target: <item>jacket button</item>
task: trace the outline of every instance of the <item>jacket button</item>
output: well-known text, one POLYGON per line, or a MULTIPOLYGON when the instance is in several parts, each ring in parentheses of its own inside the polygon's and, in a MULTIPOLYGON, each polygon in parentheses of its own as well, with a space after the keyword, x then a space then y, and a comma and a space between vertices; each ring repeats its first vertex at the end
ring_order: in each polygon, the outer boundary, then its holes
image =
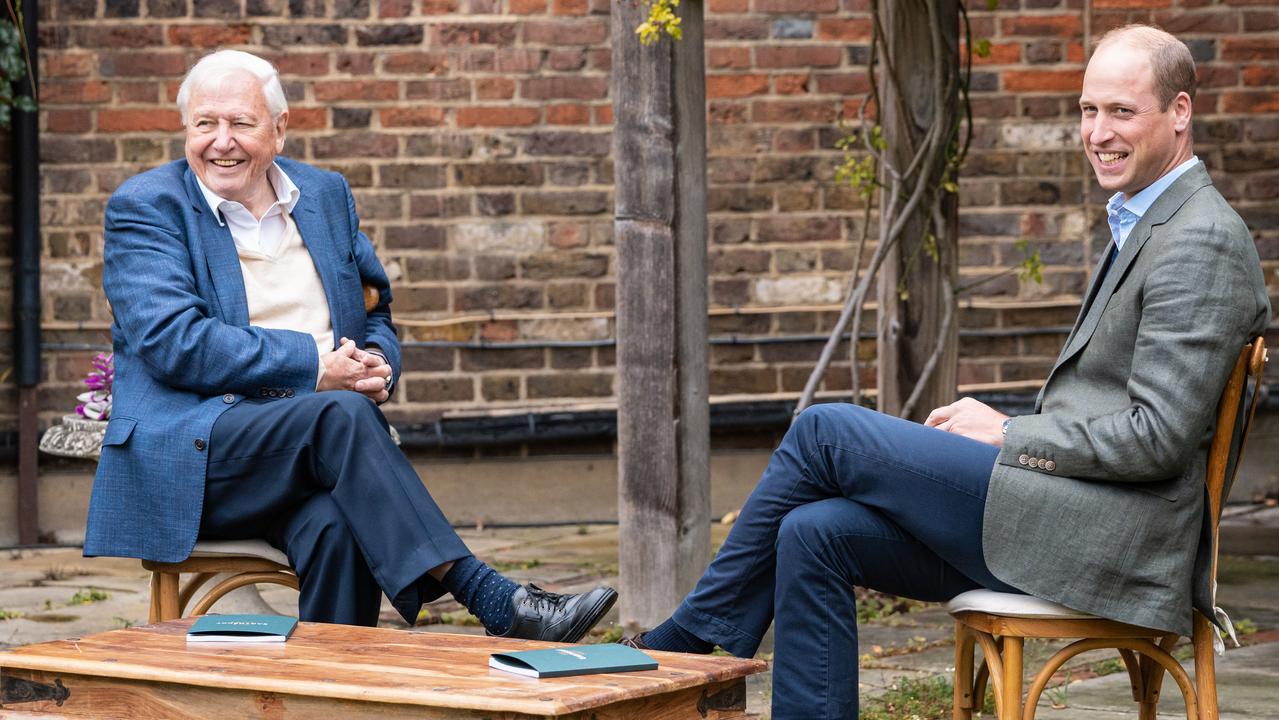
POLYGON ((294 397, 295 394, 293 389, 289 388, 291 389, 286 389, 284 393, 285 397, 290 398, 294 397))
POLYGON ((1045 469, 1048 471, 1052 471, 1055 470, 1056 465, 1054 461, 1048 460, 1045 465, 1045 469))
POLYGON ((264 388, 260 388, 258 392, 260 397, 266 397, 268 396, 268 392, 267 388, 263 387, 264 388))
POLYGON ((235 396, 230 393, 223 395, 223 402, 227 404, 232 404, 235 400, 235 396))
POLYGON ((1047 463, 1046 459, 1040 458, 1037 462, 1038 468, 1042 469, 1046 469, 1047 463))
POLYGON ((1026 465, 1029 461, 1029 456, 1025 454, 1021 454, 1018 458, 1018 462, 1023 465, 1026 465))
POLYGON ((1032 457, 1028 457, 1027 464, 1030 467, 1037 467, 1038 458, 1032 457))
POLYGON ((198 438, 194 440, 194 447, 199 451, 203 451, 205 447, 205 440, 198 438))

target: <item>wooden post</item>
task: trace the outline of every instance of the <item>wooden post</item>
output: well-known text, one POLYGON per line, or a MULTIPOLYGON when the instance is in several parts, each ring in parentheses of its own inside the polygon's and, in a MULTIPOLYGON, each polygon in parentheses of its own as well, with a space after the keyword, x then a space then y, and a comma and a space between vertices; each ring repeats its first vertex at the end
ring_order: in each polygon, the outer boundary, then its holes
MULTIPOLYGON (((40 224, 39 112, 34 110, 20 110, 15 108, 12 113, 11 152, 10 156, 13 194, 13 237, 12 242, 13 272, 13 378, 18 388, 18 513, 19 545, 34 545, 40 542, 38 497, 39 387, 42 366, 40 325, 41 311, 40 278, 41 233, 40 224)), ((15 84, 14 92, 34 98, 34 78, 38 77, 38 2, 27 0, 19 6, 24 9, 22 27, 17 29, 25 38, 30 49, 28 70, 15 84)))
POLYGON ((677 42, 665 37, 651 46, 642 46, 634 30, 644 20, 642 3, 616 3, 612 10, 612 92, 614 111, 616 291, 618 347, 619 563, 622 622, 647 629, 666 618, 699 577, 709 558, 709 427, 707 349, 706 234, 706 122, 702 0, 687 0, 678 7, 684 36, 677 42))
MULTIPOLYGON (((899 414, 934 349, 944 313, 942 304, 954 301, 942 290, 942 272, 951 272, 950 283, 954 288, 958 230, 958 206, 953 194, 942 204, 945 232, 939 233, 935 245, 947 263, 935 262, 921 247, 930 223, 928 204, 924 202, 906 227, 899 244, 886 257, 878 283, 878 409, 889 414, 899 414), (903 300, 898 290, 904 285, 909 295, 903 300)), ((957 74, 959 17, 956 0, 885 0, 879 4, 885 30, 884 51, 901 82, 900 98, 890 82, 881 84, 881 120, 889 155, 899 169, 908 167, 921 138, 933 121, 933 83, 943 81, 934 78, 927 2, 933 2, 942 19, 944 50, 941 65, 944 73, 957 74)), ((953 322, 943 343, 945 348, 930 381, 914 407, 911 418, 921 422, 933 408, 953 402, 957 378, 957 322, 953 322)), ((959 103, 957 93, 944 98, 950 109, 946 117, 957 118, 959 103)), ((939 166, 931 182, 939 184, 941 170, 939 166)))

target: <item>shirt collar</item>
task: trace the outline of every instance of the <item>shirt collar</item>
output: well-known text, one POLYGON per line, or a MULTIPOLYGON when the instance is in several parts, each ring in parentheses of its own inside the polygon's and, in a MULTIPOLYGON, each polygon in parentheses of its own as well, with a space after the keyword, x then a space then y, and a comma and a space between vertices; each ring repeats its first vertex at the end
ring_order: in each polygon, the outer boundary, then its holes
POLYGON ((1125 202, 1123 192, 1117 193, 1110 198, 1107 204, 1107 212, 1113 215, 1121 209, 1126 210, 1139 219, 1146 213, 1153 204, 1173 182, 1199 162, 1197 155, 1192 157, 1176 167, 1147 187, 1134 195, 1125 202))
MULTIPOLYGON (((278 204, 286 212, 291 213, 300 198, 300 190, 274 161, 267 171, 266 176, 276 194, 278 204)), ((228 205, 243 208, 242 204, 222 197, 213 192, 202 182, 197 174, 195 178, 198 186, 219 224, 225 226, 222 209, 224 205, 228 205)))

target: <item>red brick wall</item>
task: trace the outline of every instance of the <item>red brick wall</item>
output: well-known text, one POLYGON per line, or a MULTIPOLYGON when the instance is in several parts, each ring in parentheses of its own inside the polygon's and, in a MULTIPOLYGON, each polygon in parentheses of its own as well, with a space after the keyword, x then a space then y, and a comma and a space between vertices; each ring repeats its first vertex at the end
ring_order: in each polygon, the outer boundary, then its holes
MULTIPOLYGON (((279 64, 292 106, 287 155, 344 172, 355 189, 360 216, 393 278, 406 341, 507 342, 602 341, 612 337, 611 163, 608 0, 53 0, 42 3, 43 288, 46 343, 107 343, 109 310, 100 290, 103 206, 108 195, 127 176, 183 155, 174 98, 183 71, 201 55, 220 45, 248 49, 279 64), (490 313, 518 314, 510 318, 449 324, 453 319, 490 313)), ((1027 285, 1006 274, 967 292, 960 378, 966 385, 1042 379, 1069 325, 1092 259, 1106 241, 1101 205, 1078 146, 1076 102, 1086 36, 1130 20, 1159 22, 1187 40, 1200 64, 1202 88, 1196 103, 1196 150, 1254 230, 1273 286, 1279 252, 1279 12, 1269 2, 1184 0, 1095 0, 1087 13, 1079 0, 1001 0, 999 10, 972 12, 974 37, 990 39, 993 51, 973 71, 975 145, 962 179, 963 282, 997 274, 1022 257, 1015 242, 1025 238, 1046 262, 1043 285, 1027 285)), ((713 308, 838 304, 861 217, 857 201, 833 181, 840 121, 854 116, 863 92, 869 31, 864 0, 709 0, 707 30, 711 204, 710 293, 713 308)), ((605 402, 613 393, 612 348, 409 348, 392 419, 422 419, 444 410, 605 402)), ((717 395, 798 392, 821 343, 713 345, 712 392, 717 395)), ((713 336, 819 336, 830 325, 832 312, 803 311, 714 316, 713 336)), ((88 352, 49 351, 42 402, 46 420, 70 407, 88 352)), ((848 386, 846 361, 829 374, 828 389, 848 386)), ((13 401, 0 408, 0 424, 11 425, 13 401)))

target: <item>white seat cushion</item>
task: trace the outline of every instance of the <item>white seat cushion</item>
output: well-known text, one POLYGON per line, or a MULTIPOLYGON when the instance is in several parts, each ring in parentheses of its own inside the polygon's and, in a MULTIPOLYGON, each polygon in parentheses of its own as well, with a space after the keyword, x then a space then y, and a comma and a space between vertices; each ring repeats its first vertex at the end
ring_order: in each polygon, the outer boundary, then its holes
POLYGON ((1004 593, 983 589, 978 589, 961 593, 947 603, 946 610, 951 614, 968 611, 1022 618, 1053 619, 1088 619, 1096 616, 1063 606, 1059 604, 1028 595, 1012 593, 1004 593))
POLYGON ((217 557, 246 556, 258 558, 277 563, 289 567, 288 557, 284 553, 262 540, 238 540, 236 541, 197 541, 190 557, 217 557))

